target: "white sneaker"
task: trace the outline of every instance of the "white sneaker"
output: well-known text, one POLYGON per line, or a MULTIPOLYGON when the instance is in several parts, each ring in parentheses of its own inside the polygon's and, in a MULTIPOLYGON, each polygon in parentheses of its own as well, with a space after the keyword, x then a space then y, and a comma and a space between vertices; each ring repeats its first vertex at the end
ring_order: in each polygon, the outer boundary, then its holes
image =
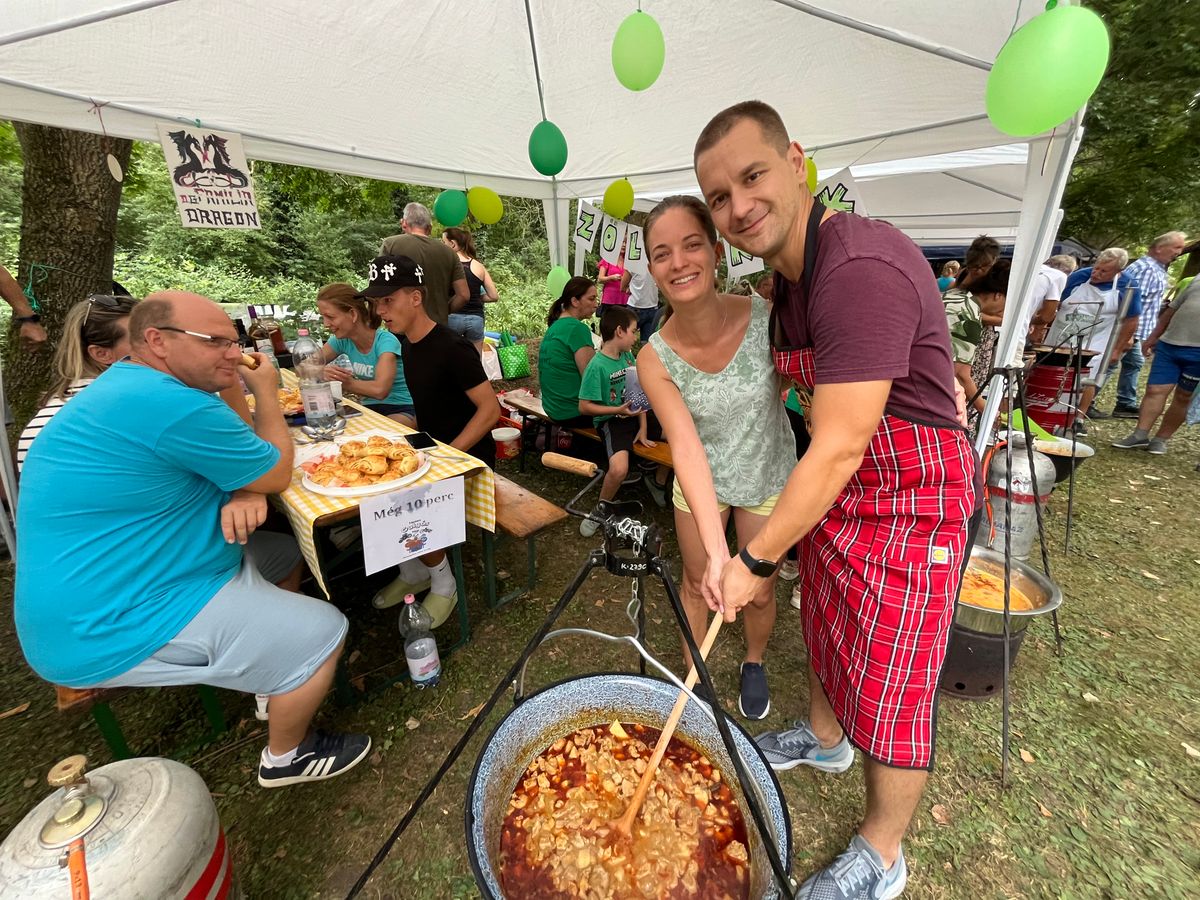
POLYGON ((586 538, 590 538, 594 536, 598 530, 598 523, 590 519, 583 519, 580 523, 579 530, 580 534, 586 538))
POLYGON ((797 610, 802 609, 802 597, 800 584, 796 584, 793 588, 790 599, 790 605, 797 610))
POLYGON ((784 561, 779 570, 779 578, 784 581, 789 582, 795 581, 798 577, 798 565, 797 561, 788 559, 784 561))

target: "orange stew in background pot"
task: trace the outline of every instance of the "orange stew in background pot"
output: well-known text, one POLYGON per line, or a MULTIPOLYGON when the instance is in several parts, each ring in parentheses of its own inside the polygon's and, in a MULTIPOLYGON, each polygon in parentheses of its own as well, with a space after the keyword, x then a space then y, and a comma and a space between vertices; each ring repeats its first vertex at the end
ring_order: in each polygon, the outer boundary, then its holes
POLYGON ((661 732, 648 726, 616 723, 580 729, 552 744, 529 765, 510 799, 502 831, 500 862, 501 885, 507 897, 528 900, 575 897, 597 900, 681 900, 685 898, 744 900, 749 896, 749 864, 746 828, 736 801, 720 770, 701 754, 678 739, 671 739, 634 827, 632 841, 615 840, 612 824, 624 814, 661 732))

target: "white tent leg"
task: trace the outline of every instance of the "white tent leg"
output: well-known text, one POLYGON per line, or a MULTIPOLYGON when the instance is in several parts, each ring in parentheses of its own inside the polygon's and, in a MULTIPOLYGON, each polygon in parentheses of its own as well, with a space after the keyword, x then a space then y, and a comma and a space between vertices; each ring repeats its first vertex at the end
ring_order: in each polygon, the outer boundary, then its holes
MULTIPOLYGON (((995 352, 996 366, 1003 366, 1012 361, 1020 363, 1027 331, 1021 325, 1030 321, 1034 280, 1053 243, 1061 216, 1058 209, 1068 176, 1083 133, 1081 125, 1084 109, 1059 133, 1030 142, 1023 204, 1019 222, 1004 317, 995 352)), ((998 414, 1003 392, 1003 378, 998 375, 991 380, 988 398, 980 422, 976 440, 977 452, 982 455, 990 439, 991 426, 998 414)))
MULTIPOLYGON (((18 484, 6 428, 0 430, 0 483, 3 487, 4 493, 8 501, 8 509, 0 517, 0 532, 7 547, 11 558, 16 560, 15 525, 15 512, 17 504, 18 484)), ((4 390, 2 369, 0 369, 0 409, 8 409, 4 390)))
POLYGON ((549 246, 550 266, 560 265, 566 267, 568 263, 569 232, 571 225, 569 200, 557 197, 557 190, 554 199, 543 199, 542 202, 549 246))

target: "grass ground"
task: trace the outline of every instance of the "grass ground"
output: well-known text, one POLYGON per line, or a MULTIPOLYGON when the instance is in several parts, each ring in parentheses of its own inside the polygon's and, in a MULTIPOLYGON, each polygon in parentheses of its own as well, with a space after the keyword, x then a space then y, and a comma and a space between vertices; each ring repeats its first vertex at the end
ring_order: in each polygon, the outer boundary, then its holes
MULTIPOLYGON (((1064 591, 1065 652, 1056 657, 1049 621, 1034 624, 1014 671, 1010 787, 999 787, 999 703, 941 702, 937 766, 905 847, 910 871, 908 898, 1182 898, 1195 896, 1200 885, 1200 759, 1187 747, 1200 748, 1200 550, 1195 537, 1200 495, 1200 436, 1183 433, 1165 458, 1107 449, 1131 423, 1108 420, 1091 426, 1098 455, 1080 469, 1071 550, 1064 552, 1065 488, 1054 493, 1048 516, 1053 572, 1064 591)), ((477 541, 468 555, 474 640, 447 660, 441 685, 423 693, 403 683, 352 709, 325 708, 322 724, 370 732, 376 741, 371 761, 341 780, 268 792, 257 787, 253 770, 263 738, 249 697, 223 695, 237 726, 223 741, 186 750, 201 729, 199 704, 190 690, 144 691, 118 702, 115 708, 135 750, 174 757, 196 768, 212 790, 248 898, 343 897, 540 621, 592 545, 567 521, 540 540, 541 579, 534 596, 490 614, 480 601, 477 541)), ((7 618, 0 626, 0 713, 28 701, 29 709, 0 721, 7 759, 0 773, 0 832, 4 833, 47 792, 43 778, 50 764, 69 753, 85 752, 96 766, 110 759, 90 719, 61 716, 54 711, 52 691, 27 670, 7 618)), ((464 848, 462 810, 466 784, 483 739, 475 740, 362 893, 367 898, 444 898, 477 896, 464 848)), ((794 827, 794 873, 805 875, 832 857, 848 840, 863 804, 859 767, 840 777, 799 770, 781 775, 794 827)), ((804 652, 797 616, 780 586, 779 616, 768 659, 773 694, 772 715, 761 727, 778 728, 805 709, 804 652)), ((346 607, 355 625, 353 674, 364 674, 369 685, 404 668, 392 613, 375 613, 363 595, 346 607)), ((634 667, 632 655, 596 641, 572 639, 545 648, 529 667, 532 686, 591 671, 634 667)), ((589 580, 562 622, 615 632, 624 629, 627 586, 599 573, 589 580)), ((720 692, 734 697, 741 642, 738 626, 723 631, 711 664, 720 692)), ((649 600, 649 644, 674 666, 678 645, 664 597, 655 589, 649 600)), ((579 482, 533 465, 526 476, 507 473, 562 504, 579 482)), ((523 565, 513 547, 503 562, 516 575, 523 565)), ((11 568, 2 589, 11 592, 11 568)))

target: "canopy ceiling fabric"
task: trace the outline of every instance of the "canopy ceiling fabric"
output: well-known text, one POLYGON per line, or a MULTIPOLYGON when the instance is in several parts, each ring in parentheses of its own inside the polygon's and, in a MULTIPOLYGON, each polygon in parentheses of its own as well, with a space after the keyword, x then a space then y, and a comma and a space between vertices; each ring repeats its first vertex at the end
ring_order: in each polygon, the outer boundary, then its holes
POLYGON ((100 131, 90 100, 105 103, 102 122, 111 135, 157 141, 157 121, 196 122, 242 133, 248 156, 390 180, 459 188, 480 183, 505 194, 542 198, 595 196, 613 179, 627 175, 639 193, 675 191, 693 185, 692 146, 703 125, 718 109, 753 96, 779 108, 792 135, 811 150, 822 171, 1006 143, 983 113, 987 69, 1011 31, 1044 9, 1044 0, 890 0, 870 5, 854 0, 645 0, 642 7, 659 21, 666 39, 666 65, 657 83, 642 93, 629 92, 616 81, 610 62, 611 38, 621 20, 635 9, 634 0, 496 0, 468 3, 447 0, 322 4, 297 0, 8 0, 0 30, 0 116, 79 130, 100 131), (542 117, 533 49, 543 85, 545 114, 566 134, 570 160, 555 184, 532 169, 527 153, 528 133, 542 117))

